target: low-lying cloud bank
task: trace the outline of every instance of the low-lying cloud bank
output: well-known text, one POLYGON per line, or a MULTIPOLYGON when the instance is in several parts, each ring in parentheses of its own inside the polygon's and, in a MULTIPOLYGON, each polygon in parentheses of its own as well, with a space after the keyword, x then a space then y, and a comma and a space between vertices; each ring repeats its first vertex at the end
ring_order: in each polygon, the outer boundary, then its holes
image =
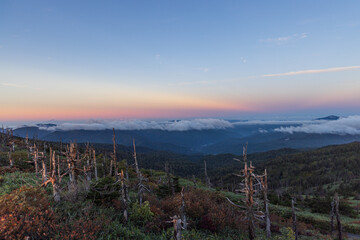
POLYGON ((337 120, 329 121, 314 121, 310 123, 303 124, 300 126, 296 126, 280 127, 275 129, 275 131, 280 132, 293 134, 294 133, 305 133, 326 134, 349 135, 360 135, 360 116, 357 115, 353 116, 345 117, 337 120))
POLYGON ((297 133, 333 134, 342 135, 360 135, 360 115, 356 115, 329 121, 327 120, 314 120, 292 121, 283 121, 277 120, 263 121, 259 120, 247 121, 229 121, 221 119, 206 118, 186 120, 162 121, 132 120, 94 120, 86 122, 58 122, 55 124, 44 123, 34 125, 32 124, 24 126, 37 126, 40 130, 55 131, 86 130, 102 130, 114 128, 118 130, 152 130, 175 131, 206 130, 226 129, 239 127, 243 126, 258 125, 260 133, 266 134, 274 131, 279 132, 292 134, 297 133))
POLYGON ((114 128, 118 130, 155 130, 178 131, 201 130, 221 129, 232 128, 233 124, 229 121, 218 119, 194 119, 192 120, 163 121, 162 122, 158 121, 131 120, 125 120, 109 121, 103 120, 85 123, 72 123, 70 122, 60 123, 55 126, 47 127, 40 127, 40 129, 45 130, 53 131, 60 130, 64 131, 75 130, 101 130, 110 129, 114 128))

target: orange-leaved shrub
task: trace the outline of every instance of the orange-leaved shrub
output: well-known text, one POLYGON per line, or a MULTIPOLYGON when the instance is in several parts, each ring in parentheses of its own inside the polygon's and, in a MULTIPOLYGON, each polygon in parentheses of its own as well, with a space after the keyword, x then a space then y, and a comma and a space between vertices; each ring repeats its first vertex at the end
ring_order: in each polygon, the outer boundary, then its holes
POLYGON ((56 226, 56 220, 55 215, 50 206, 45 190, 33 187, 24 186, 8 194, 4 195, 0 197, 0 239, 49 239, 54 235, 56 226))
POLYGON ((24 186, 0 197, 0 239, 62 239, 66 240, 87 239, 96 239, 97 235, 104 225, 110 223, 102 216, 89 216, 85 214, 79 218, 74 219, 62 218, 52 210, 49 199, 46 192, 43 188, 24 186))
MULTIPOLYGON (((184 197, 186 208, 186 213, 188 220, 189 228, 199 228, 208 230, 214 232, 219 232, 226 229, 227 227, 232 228, 236 228, 238 229, 246 226, 243 213, 238 209, 230 204, 223 196, 218 193, 194 188, 188 188, 184 193, 184 197)), ((180 193, 160 200, 153 197, 149 197, 146 199, 150 202, 151 210, 155 215, 155 220, 153 221, 165 220, 169 221, 170 217, 176 215, 180 215, 181 197, 180 193)), ((167 225, 171 227, 171 224, 167 225)))

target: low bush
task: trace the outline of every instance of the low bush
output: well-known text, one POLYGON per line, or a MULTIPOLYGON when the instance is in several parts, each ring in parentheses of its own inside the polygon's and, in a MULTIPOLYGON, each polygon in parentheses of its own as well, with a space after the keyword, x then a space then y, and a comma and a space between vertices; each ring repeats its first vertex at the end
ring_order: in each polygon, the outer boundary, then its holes
POLYGON ((113 200, 118 199, 120 196, 121 187, 120 183, 116 181, 114 177, 106 176, 102 178, 101 178, 97 181, 92 182, 90 186, 90 189, 87 195, 87 199, 93 200, 95 204, 108 204, 113 202, 113 200))
POLYGON ((146 201, 140 206, 141 205, 137 202, 133 203, 131 207, 129 215, 130 217, 130 221, 134 224, 138 226, 144 226, 149 223, 153 219, 154 215, 155 214, 151 211, 149 202, 147 201, 146 201))
POLYGON ((0 197, 0 239, 24 239, 28 238, 33 239, 48 239, 55 235, 56 229, 56 217, 50 206, 45 190, 33 187, 24 186, 8 194, 4 195, 0 197))

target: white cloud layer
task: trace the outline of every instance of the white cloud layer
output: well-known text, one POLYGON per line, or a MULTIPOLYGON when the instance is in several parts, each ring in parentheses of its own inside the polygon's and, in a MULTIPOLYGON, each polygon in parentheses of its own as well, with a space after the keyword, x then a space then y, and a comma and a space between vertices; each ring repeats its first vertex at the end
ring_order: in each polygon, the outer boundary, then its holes
POLYGON ((194 119, 192 120, 164 121, 161 122, 157 121, 131 120, 123 120, 109 121, 103 120, 86 123, 72 123, 70 122, 60 123, 55 126, 51 127, 40 127, 40 129, 53 131, 58 130, 68 131, 69 130, 101 130, 110 129, 114 128, 118 130, 155 130, 178 131, 200 130, 221 129, 230 128, 234 125, 228 121, 219 119, 194 119))
POLYGON ((300 126, 296 126, 282 127, 276 128, 275 131, 280 132, 287 133, 291 133, 291 134, 300 132, 305 133, 326 134, 349 135, 360 135, 360 118, 359 114, 354 116, 351 116, 331 121, 314 121, 311 123, 307 123, 300 126))

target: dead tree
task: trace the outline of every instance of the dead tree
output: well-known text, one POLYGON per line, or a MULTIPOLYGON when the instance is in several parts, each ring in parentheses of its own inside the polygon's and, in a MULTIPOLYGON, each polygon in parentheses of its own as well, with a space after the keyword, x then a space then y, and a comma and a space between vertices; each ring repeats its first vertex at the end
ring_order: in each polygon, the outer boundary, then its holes
POLYGON ((177 215, 174 216, 170 218, 173 219, 169 222, 173 223, 173 229, 174 227, 173 235, 173 239, 176 240, 181 240, 182 221, 181 220, 177 215))
POLYGON ((89 143, 87 143, 86 148, 85 155, 86 163, 86 167, 84 167, 84 172, 86 176, 86 180, 88 183, 90 182, 92 177, 91 175, 92 171, 91 172, 92 168, 92 164, 91 162, 92 158, 91 156, 92 152, 89 146, 89 143))
POLYGON ((127 186, 125 182, 125 179, 123 169, 121 169, 121 175, 120 173, 121 180, 121 184, 122 188, 121 189, 122 196, 123 208, 123 214, 125 222, 129 221, 128 220, 128 195, 127 197, 128 191, 127 186))
MULTIPOLYGON (((263 221, 264 217, 264 213, 260 211, 254 211, 254 207, 259 205, 258 199, 255 200, 254 196, 258 193, 261 188, 261 180, 265 175, 257 175, 254 173, 255 167, 250 163, 248 167, 246 149, 244 146, 243 150, 243 154, 244 168, 239 174, 233 174, 242 178, 242 182, 240 183, 241 189, 237 190, 245 194, 245 198, 244 200, 245 206, 238 205, 234 203, 229 199, 227 198, 230 203, 238 207, 245 209, 246 218, 248 223, 248 227, 249 239, 252 240, 256 238, 255 231, 255 220, 263 221)), ((241 161, 236 159, 234 160, 241 161)))
POLYGON ((138 195, 140 207, 142 204, 143 191, 142 186, 142 176, 138 166, 137 156, 136 154, 136 150, 135 139, 133 139, 133 145, 134 151, 133 155, 134 159, 135 168, 138 180, 138 195))
POLYGON ((143 183, 144 177, 142 175, 138 165, 136 150, 135 140, 133 138, 133 142, 134 154, 133 153, 135 168, 137 175, 138 183, 137 188, 138 186, 138 194, 139 204, 141 207, 143 200, 143 194, 145 190, 149 191, 145 186, 143 183))
POLYGON ((343 234, 342 233, 342 228, 340 216, 339 207, 339 198, 338 193, 335 193, 334 199, 335 201, 335 212, 337 224, 338 234, 338 239, 340 240, 344 239, 342 237, 343 234))
POLYGON ((115 172, 116 180, 118 180, 118 166, 116 156, 116 143, 115 134, 115 130, 113 127, 113 160, 112 160, 114 164, 115 169, 114 167, 115 172))
POLYGON ((73 192, 75 200, 77 197, 78 188, 77 183, 77 172, 79 172, 79 169, 77 169, 77 163, 80 161, 79 158, 77 150, 77 145, 74 143, 70 143, 70 146, 68 146, 67 145, 65 154, 68 165, 69 174, 70 178, 70 190, 73 192))
POLYGON ((204 161, 204 172, 205 176, 206 184, 208 188, 211 188, 211 184, 210 179, 208 176, 207 171, 207 165, 205 159, 204 161))
POLYGON ((293 224, 292 228, 295 235, 295 240, 299 239, 298 238, 297 222, 296 216, 296 212, 295 207, 296 199, 294 198, 292 198, 292 218, 293 224))
POLYGON ((96 181, 98 181, 98 177, 97 164, 96 158, 95 149, 92 149, 93 159, 94 174, 95 176, 96 181))
POLYGON ((41 151, 40 156, 42 167, 41 174, 42 172, 42 182, 44 183, 48 180, 47 175, 48 175, 47 172, 45 160, 45 155, 43 151, 42 153, 41 151))
POLYGON ((264 215, 266 233, 266 237, 269 238, 271 237, 271 225, 269 213, 268 201, 267 194, 268 190, 267 179, 267 170, 265 169, 263 178, 261 178, 261 182, 263 195, 264 206, 265 216, 264 215))
POLYGON ((61 198, 60 193, 60 185, 58 177, 56 174, 56 166, 55 151, 52 151, 52 149, 50 149, 50 156, 52 164, 52 171, 50 175, 49 180, 51 181, 53 188, 53 192, 54 200, 57 202, 59 202, 61 198))
MULTIPOLYGON (((248 224, 249 236, 250 240, 255 239, 255 228, 254 219, 255 221, 253 206, 254 208, 254 201, 253 176, 252 176, 254 169, 251 163, 249 168, 248 169, 246 165, 245 169, 248 171, 244 171, 245 182, 245 186, 246 200, 247 210, 248 224)), ((247 165, 247 163, 244 164, 247 165)))
POLYGON ((30 159, 30 149, 29 142, 28 133, 26 133, 26 135, 25 142, 27 151, 28 159, 29 161, 30 159))
POLYGON ((185 231, 187 227, 187 225, 186 208, 184 194, 184 186, 181 191, 181 202, 180 213, 182 225, 182 227, 185 231))
MULTIPOLYGON (((125 161, 125 177, 126 183, 129 183, 129 179, 128 168, 128 164, 126 159, 125 161)), ((127 202, 130 203, 131 201, 129 193, 129 189, 127 186, 126 189, 127 202)))
POLYGON ((9 164, 10 168, 14 167, 14 161, 12 157, 11 148, 8 153, 9 164))
POLYGON ((39 152, 37 147, 35 143, 34 142, 34 146, 33 147, 29 147, 29 151, 31 156, 32 156, 32 161, 29 162, 34 163, 35 171, 36 175, 38 175, 39 169, 39 152))
POLYGON ((136 150, 135 139, 133 139, 133 147, 134 151, 133 155, 134 159, 135 168, 138 179, 140 179, 140 175, 141 175, 138 165, 136 150))
POLYGON ((51 183, 52 185, 54 201, 56 202, 60 202, 61 200, 61 192, 60 187, 61 179, 68 173, 66 172, 62 175, 59 174, 59 170, 60 171, 58 168, 59 166, 56 161, 55 151, 52 151, 51 147, 50 149, 50 161, 52 166, 51 168, 51 172, 48 177, 48 180, 41 185, 43 186, 47 186, 48 183, 51 183))
POLYGON ((60 157, 61 156, 57 155, 57 171, 59 178, 60 176, 61 171, 60 164, 60 157))

